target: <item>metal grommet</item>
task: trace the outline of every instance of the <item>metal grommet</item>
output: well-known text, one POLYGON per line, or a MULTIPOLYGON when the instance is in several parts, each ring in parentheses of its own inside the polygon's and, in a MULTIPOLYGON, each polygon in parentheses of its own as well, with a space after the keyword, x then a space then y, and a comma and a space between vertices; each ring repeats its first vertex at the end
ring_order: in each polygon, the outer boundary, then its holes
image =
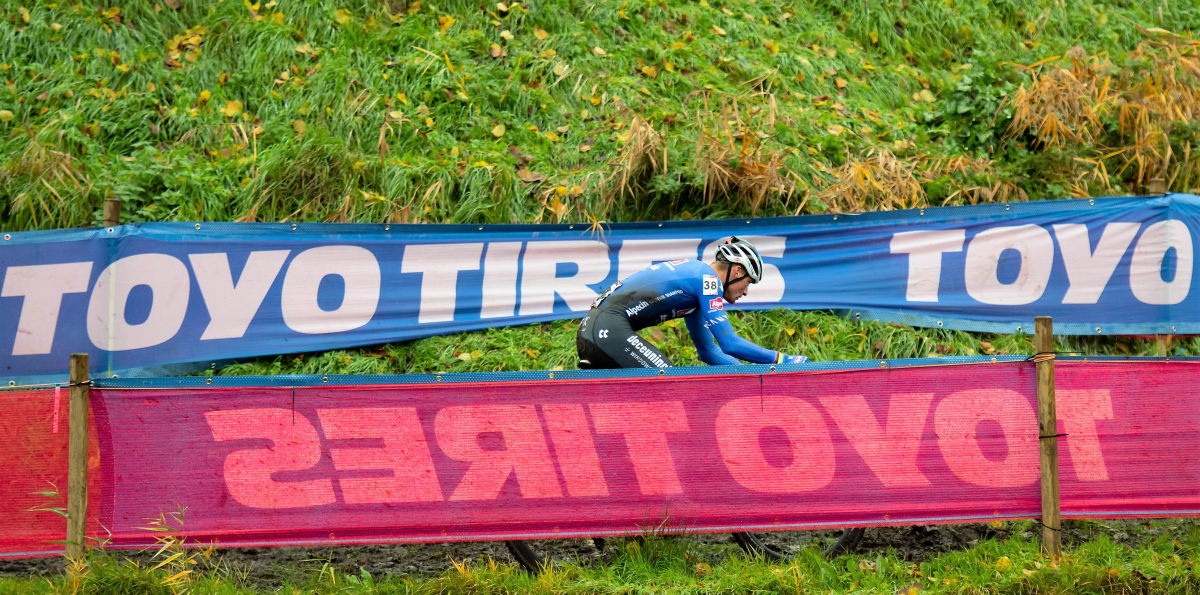
POLYGON ((385 226, 385 231, 390 231, 390 224, 386 225, 385 226))
POLYGON ((1094 205, 1095 203, 1094 199, 1089 199, 1089 203, 1090 205, 1094 205))
POLYGON ((920 209, 919 212, 920 215, 924 215, 924 209, 920 209))
POLYGON ((553 372, 552 372, 548 374, 548 378, 551 379, 555 378, 553 372))
POLYGON ((436 382, 441 382, 442 380, 442 376, 438 375, 435 379, 436 382))
POLYGON ((10 234, 6 234, 5 233, 4 238, 6 241, 11 239, 11 235, 10 234))
POLYGON ((838 215, 834 214, 832 218, 836 221, 838 219, 838 215))
POLYGON ((571 230, 573 230, 574 226, 575 225, 570 225, 569 228, 571 230))
POLYGON ((659 223, 658 226, 659 227, 661 228, 663 225, 662 223, 659 223))
POLYGON ((15 381, 9 381, 9 386, 12 387, 16 385, 15 381))
POLYGON ((941 321, 937 321, 937 325, 939 328, 943 327, 943 322, 941 321))
POLYGON ((108 228, 107 229, 107 233, 114 233, 114 228, 110 227, 108 228))
POLYGON ((996 357, 992 357, 991 359, 991 363, 995 363, 997 362, 997 358, 996 357))
POLYGON ((1102 331, 1101 327, 1096 327, 1095 330, 1096 333, 1101 333, 1102 331))
POLYGON ((751 224, 751 220, 747 220, 746 222, 747 224, 751 224))
POLYGON ((1176 327, 1174 326, 1172 326, 1172 332, 1175 332, 1176 331, 1176 327))
POLYGON ((207 378, 206 380, 206 384, 209 385, 213 384, 212 383, 212 378, 207 378))
POLYGON ((120 377, 116 374, 112 374, 111 377, 112 378, 118 378, 120 377))
POLYGON ((855 318, 857 319, 861 319, 861 314, 857 312, 855 314, 855 318))
POLYGON ((774 372, 776 371, 776 367, 773 365, 768 369, 772 372, 774 372))
POLYGON ((1012 205, 1007 204, 1005 205, 1005 209, 1006 211, 1010 210, 1010 206, 1012 205))
POLYGON ((195 227, 195 229, 199 230, 201 229, 201 225, 200 223, 196 223, 194 227, 195 227))
POLYGON ((660 376, 664 376, 665 374, 665 370, 663 369, 659 369, 659 374, 660 376))
POLYGON ((329 377, 327 376, 323 376, 322 378, 322 382, 327 382, 329 381, 329 377))
POLYGON ((291 226, 292 231, 297 229, 297 224, 293 223, 291 226))
POLYGON ((217 367, 216 361, 211 364, 211 369, 215 370, 217 367))
POLYGON ((886 368, 887 366, 887 362, 885 361, 880 362, 880 368, 886 368))
POLYGON ((482 231, 484 229, 483 226, 479 226, 478 230, 482 231))
POLYGON ((1023 330, 1021 326, 1017 326, 1019 327, 1016 327, 1016 331, 1019 333, 1023 332, 1023 330))

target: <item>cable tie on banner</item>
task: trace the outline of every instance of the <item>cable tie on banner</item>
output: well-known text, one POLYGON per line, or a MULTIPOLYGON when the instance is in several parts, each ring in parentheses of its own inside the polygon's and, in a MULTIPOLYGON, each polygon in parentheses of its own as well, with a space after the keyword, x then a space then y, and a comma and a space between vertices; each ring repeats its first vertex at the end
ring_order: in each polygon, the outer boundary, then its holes
POLYGON ((1051 527, 1047 525, 1040 519, 1034 519, 1038 524, 1047 529, 1061 533, 1062 529, 1060 528, 1051 527))
POLYGON ((1040 435, 1039 438, 1040 439, 1055 438, 1068 436, 1070 434, 1066 433, 1059 433, 1061 434, 1047 435, 1040 435))
POLYGON ((1056 352, 1038 352, 1033 355, 1029 357, 1024 361, 1029 362, 1040 363, 1042 362, 1055 360, 1056 352))

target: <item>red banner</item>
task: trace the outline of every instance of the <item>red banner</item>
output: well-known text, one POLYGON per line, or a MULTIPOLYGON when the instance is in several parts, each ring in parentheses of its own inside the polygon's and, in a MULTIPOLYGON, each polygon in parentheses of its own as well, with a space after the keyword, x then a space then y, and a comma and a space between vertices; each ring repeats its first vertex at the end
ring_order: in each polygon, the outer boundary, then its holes
MULTIPOLYGON (((147 523, 162 514, 183 509, 187 535, 232 546, 417 542, 594 536, 636 532, 661 524, 698 532, 796 530, 834 527, 949 523, 1037 517, 1041 513, 1034 364, 986 364, 758 375, 276 388, 92 389, 97 441, 89 508, 94 534, 108 536, 113 547, 146 546, 154 541, 147 523)), ((1200 514, 1200 417, 1194 363, 1060 363, 1056 365, 1063 517, 1192 516, 1200 514)), ((65 398, 59 408, 60 432, 53 433, 52 390, 1 394, 4 464, 0 469, 0 516, 7 530, 0 540, 0 556, 42 555, 62 549, 47 541, 62 538, 64 520, 48 512, 31 512, 51 481, 65 494, 65 398)))

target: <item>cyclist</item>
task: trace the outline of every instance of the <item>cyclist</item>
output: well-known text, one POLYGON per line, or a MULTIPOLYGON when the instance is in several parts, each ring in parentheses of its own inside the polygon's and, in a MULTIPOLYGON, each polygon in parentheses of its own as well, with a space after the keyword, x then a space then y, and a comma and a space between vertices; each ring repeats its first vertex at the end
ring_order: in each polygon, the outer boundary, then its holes
POLYGON ((688 259, 658 263, 615 283, 598 297, 576 331, 580 369, 605 369, 639 367, 661 368, 673 365, 663 353, 637 335, 635 331, 677 318, 683 317, 701 360, 710 365, 737 365, 739 359, 754 363, 799 363, 809 361, 805 356, 790 355, 762 348, 737 336, 724 311, 725 303, 732 304, 747 294, 749 285, 760 281, 763 268, 762 259, 752 243, 734 236, 718 247, 715 262, 710 264, 688 259))
MULTIPOLYGON (((662 368, 674 365, 661 351, 639 337, 635 331, 683 316, 701 360, 710 365, 737 365, 739 359, 755 363, 804 363, 808 357, 767 350, 737 336, 723 309, 725 303, 734 303, 746 295, 750 284, 761 281, 763 266, 760 255, 751 243, 734 236, 718 247, 715 263, 706 264, 690 259, 661 262, 616 282, 600 295, 582 321, 577 332, 577 348, 580 369, 662 368)), ((536 573, 546 563, 527 541, 506 541, 511 554, 526 568, 536 573)), ((763 542, 753 533, 732 533, 735 541, 748 552, 776 559, 785 558, 783 552, 763 542)), ((850 529, 825 553, 838 554, 848 551, 862 537, 862 529, 850 529)), ((603 549, 604 539, 594 538, 596 549, 603 549)))

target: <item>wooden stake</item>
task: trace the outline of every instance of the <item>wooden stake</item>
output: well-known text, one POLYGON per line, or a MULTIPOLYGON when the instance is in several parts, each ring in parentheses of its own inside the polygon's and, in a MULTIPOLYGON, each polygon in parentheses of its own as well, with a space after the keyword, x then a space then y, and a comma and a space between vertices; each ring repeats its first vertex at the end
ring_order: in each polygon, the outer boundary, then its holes
POLYGON ((89 419, 88 354, 71 354, 70 365, 69 445, 67 515, 67 558, 78 559, 86 550, 85 534, 86 526, 88 470, 88 427, 89 419))
POLYGON ((1039 430, 1043 537, 1043 552, 1053 558, 1061 558, 1061 535, 1057 424, 1053 354, 1054 350, 1052 319, 1048 317, 1037 317, 1035 321, 1036 373, 1039 430))
POLYGON ((121 208, 122 204, 120 199, 112 198, 108 198, 104 200, 103 213, 103 226, 107 227, 111 227, 120 225, 121 208))

